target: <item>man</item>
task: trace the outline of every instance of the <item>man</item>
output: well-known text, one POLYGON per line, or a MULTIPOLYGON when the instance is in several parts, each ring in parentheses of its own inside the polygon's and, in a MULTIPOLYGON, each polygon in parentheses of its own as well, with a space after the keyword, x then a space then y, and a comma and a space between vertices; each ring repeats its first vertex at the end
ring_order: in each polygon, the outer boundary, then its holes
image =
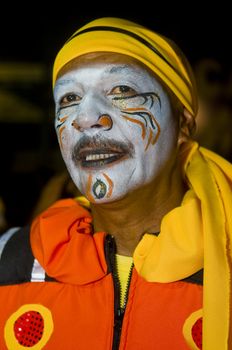
POLYGON ((0 344, 2 349, 75 349, 143 349, 182 350, 193 349, 220 350, 231 349, 231 249, 231 186, 232 172, 231 164, 217 155, 201 147, 191 139, 197 111, 197 95, 190 67, 180 50, 169 40, 144 27, 126 20, 114 18, 100 18, 89 23, 74 33, 61 49, 55 60, 53 74, 54 95, 56 110, 55 126, 62 155, 71 176, 83 197, 58 201, 35 219, 31 227, 7 232, 2 240, 1 271, 1 291, 0 344))

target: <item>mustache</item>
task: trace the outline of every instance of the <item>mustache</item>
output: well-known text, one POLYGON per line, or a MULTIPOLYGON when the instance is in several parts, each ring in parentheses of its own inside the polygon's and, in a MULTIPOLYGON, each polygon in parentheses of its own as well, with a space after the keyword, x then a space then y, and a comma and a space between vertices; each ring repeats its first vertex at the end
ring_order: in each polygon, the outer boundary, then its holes
POLYGON ((124 142, 112 139, 108 139, 103 137, 96 136, 92 136, 92 137, 84 135, 80 140, 78 140, 72 151, 72 159, 75 163, 81 160, 85 156, 89 154, 113 153, 119 153, 128 154, 132 158, 134 154, 134 145, 130 141, 124 142))

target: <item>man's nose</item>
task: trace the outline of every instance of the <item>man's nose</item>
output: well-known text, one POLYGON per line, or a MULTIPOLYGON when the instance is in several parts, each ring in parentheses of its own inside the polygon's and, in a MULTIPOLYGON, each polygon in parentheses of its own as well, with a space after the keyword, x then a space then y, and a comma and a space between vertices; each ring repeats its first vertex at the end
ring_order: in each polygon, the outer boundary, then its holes
POLYGON ((94 91, 89 91, 84 97, 82 101, 80 106, 79 111, 72 123, 73 127, 79 131, 83 132, 88 130, 95 133, 98 129, 105 130, 109 130, 113 127, 113 122, 111 117, 109 113, 110 107, 109 102, 101 94, 94 91))
POLYGON ((91 130, 102 129, 105 131, 112 129, 113 123, 112 119, 109 114, 100 114, 99 116, 93 117, 87 115, 85 116, 79 116, 73 120, 72 125, 75 129, 81 132, 83 132, 87 130, 91 130))

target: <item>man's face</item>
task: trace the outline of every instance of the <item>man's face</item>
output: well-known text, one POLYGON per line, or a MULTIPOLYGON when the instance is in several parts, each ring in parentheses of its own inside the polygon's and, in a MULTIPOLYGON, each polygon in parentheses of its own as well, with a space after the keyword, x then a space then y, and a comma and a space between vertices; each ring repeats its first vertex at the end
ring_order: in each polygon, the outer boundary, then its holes
POLYGON ((161 176, 167 176, 172 166, 176 156, 178 133, 178 122, 173 116, 170 99, 166 91, 153 74, 129 57, 116 54, 102 54, 95 57, 83 59, 83 57, 76 60, 72 68, 59 77, 55 85, 54 94, 56 109, 56 115, 55 126, 63 158, 74 182, 81 192, 93 203, 101 203, 112 202, 122 198, 136 190, 153 184, 161 176))

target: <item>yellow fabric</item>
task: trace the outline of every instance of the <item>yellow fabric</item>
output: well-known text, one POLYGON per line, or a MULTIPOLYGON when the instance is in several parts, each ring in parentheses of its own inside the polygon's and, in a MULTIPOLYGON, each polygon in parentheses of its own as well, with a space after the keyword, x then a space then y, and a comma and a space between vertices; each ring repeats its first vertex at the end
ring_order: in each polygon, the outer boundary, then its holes
POLYGON ((160 236, 144 235, 134 253, 134 263, 136 268, 145 279, 152 282, 169 282, 181 279, 195 272, 203 266, 204 270, 203 315, 203 350, 225 350, 232 349, 232 344, 228 345, 229 332, 232 326, 229 321, 232 317, 231 298, 232 220, 232 165, 224 159, 207 149, 198 146, 195 141, 186 145, 184 164, 184 172, 190 188, 184 197, 182 205, 168 213, 162 220, 160 236))
POLYGON ((116 18, 107 17, 97 19, 88 23, 76 31, 68 41, 64 45, 58 53, 55 60, 53 70, 53 87, 58 73, 64 65, 73 59, 84 54, 95 52, 114 52, 124 54, 133 57, 147 66, 169 87, 181 102, 193 115, 197 115, 197 95, 192 71, 183 53, 168 39, 142 26, 127 20, 116 18), (95 27, 114 27, 110 30, 103 29, 99 30, 89 30, 95 27), (83 33, 79 34, 81 31, 89 29, 83 33), (123 33, 117 30, 125 31, 123 33))
POLYGON ((79 203, 79 204, 88 209, 90 208, 90 203, 88 199, 86 197, 82 196, 79 196, 74 199, 79 203))
POLYGON ((200 202, 191 189, 186 194, 183 200, 182 206, 178 207, 171 211, 164 217, 162 221, 160 234, 157 236, 149 234, 145 234, 135 250, 134 255, 135 266, 140 275, 150 282, 170 282, 177 281, 190 276, 203 268, 203 238, 200 202))
POLYGON ((122 255, 116 254, 117 270, 120 283, 121 291, 120 305, 122 309, 124 307, 124 303, 126 295, 127 288, 129 276, 133 261, 133 257, 124 256, 122 255))
POLYGON ((231 246, 232 236, 232 223, 231 219, 232 207, 232 165, 210 151, 201 148, 195 151, 186 169, 186 173, 190 183, 197 195, 201 200, 204 231, 204 271, 205 275, 204 282, 204 298, 203 303, 204 307, 203 314, 203 331, 205 334, 203 340, 203 349, 210 350, 223 349, 231 349, 232 343, 228 348, 228 333, 232 326, 230 323, 231 313, 231 268, 230 264, 232 256, 231 246))
POLYGON ((203 312, 203 350, 227 350, 232 349, 231 339, 232 333, 231 271, 232 253, 232 164, 213 152, 200 146, 195 142, 188 142, 183 153, 183 170, 189 189, 183 199, 181 206, 170 211, 163 219, 159 236, 145 234, 135 250, 133 257, 135 267, 141 276, 150 282, 170 282, 182 279, 204 267, 203 312))

